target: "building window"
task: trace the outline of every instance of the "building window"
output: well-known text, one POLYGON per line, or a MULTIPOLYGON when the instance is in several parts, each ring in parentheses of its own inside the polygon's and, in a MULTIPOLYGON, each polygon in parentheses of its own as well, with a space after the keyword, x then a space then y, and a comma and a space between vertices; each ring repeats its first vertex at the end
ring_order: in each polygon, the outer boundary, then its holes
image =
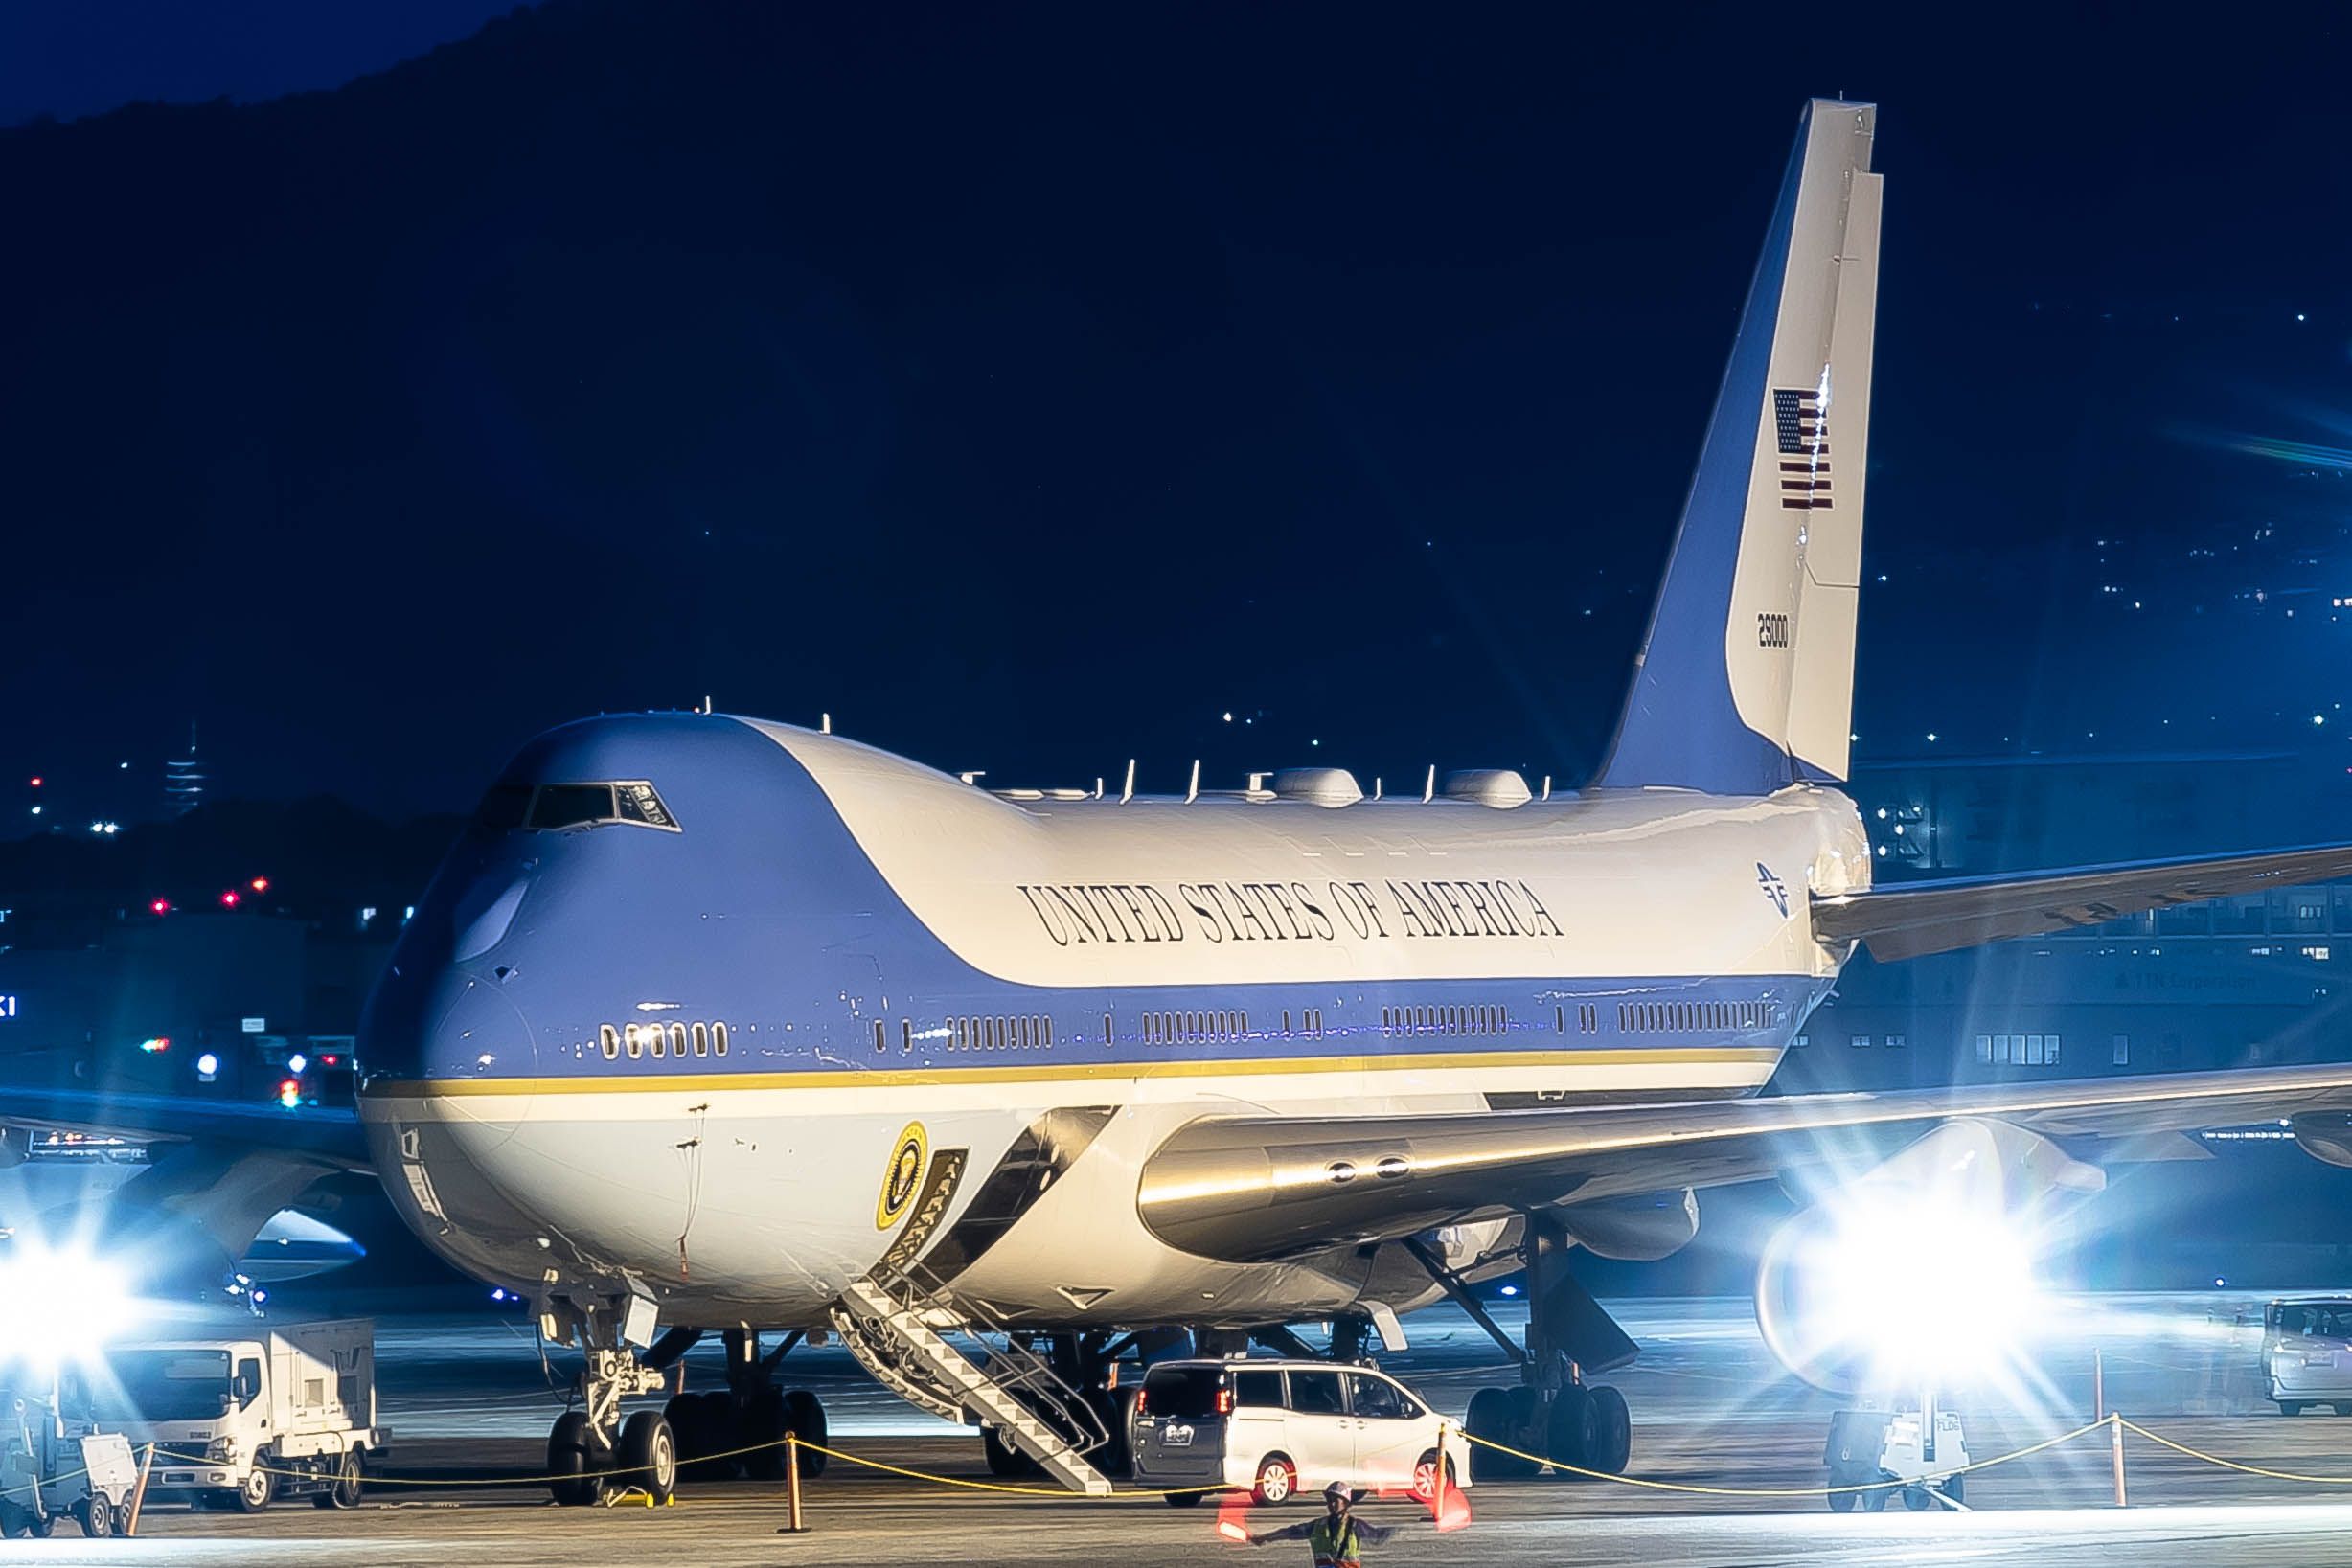
POLYGON ((2002 1065, 2055 1066, 2060 1062, 2060 1036, 2054 1034, 1985 1034, 1977 1036, 1977 1055, 1980 1061, 2002 1065))
POLYGON ((1865 1034, 1855 1034, 1850 1037, 1850 1044, 1853 1049, 1868 1049, 1872 1043, 1872 1036, 1865 1034))
POLYGON ((1893 1050, 1906 1048, 1907 1042, 1906 1034, 1890 1034, 1885 1038, 1884 1044, 1886 1049, 1893 1050))

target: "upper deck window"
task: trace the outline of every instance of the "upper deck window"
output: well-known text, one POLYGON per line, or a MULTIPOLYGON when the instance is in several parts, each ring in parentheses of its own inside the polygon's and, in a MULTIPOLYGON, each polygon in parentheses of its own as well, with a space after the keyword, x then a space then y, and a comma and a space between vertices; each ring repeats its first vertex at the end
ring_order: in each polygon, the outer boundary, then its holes
POLYGON ((491 835, 522 828, 541 832, 624 822, 675 832, 678 826, 652 785, 646 781, 619 781, 607 783, 571 783, 540 784, 500 784, 492 786, 478 808, 473 825, 477 831, 491 835))

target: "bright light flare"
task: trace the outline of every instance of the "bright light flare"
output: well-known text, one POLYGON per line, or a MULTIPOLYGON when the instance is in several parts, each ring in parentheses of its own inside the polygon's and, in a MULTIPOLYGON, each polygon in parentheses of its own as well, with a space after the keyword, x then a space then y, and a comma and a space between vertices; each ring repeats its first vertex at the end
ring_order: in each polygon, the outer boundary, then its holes
POLYGON ((2008 1370, 2036 1325, 2035 1243, 2019 1221, 1926 1192, 1859 1193, 1829 1206, 1795 1232, 1784 1261, 1793 1288, 1791 1303, 1802 1339, 1856 1361, 1867 1384, 1970 1383, 2008 1370))
POLYGON ((45 1371, 69 1362, 95 1360, 104 1343, 130 1325, 137 1307, 126 1275, 113 1264, 79 1249, 57 1250, 37 1241, 19 1239, 0 1259, 0 1359, 19 1357, 45 1371))

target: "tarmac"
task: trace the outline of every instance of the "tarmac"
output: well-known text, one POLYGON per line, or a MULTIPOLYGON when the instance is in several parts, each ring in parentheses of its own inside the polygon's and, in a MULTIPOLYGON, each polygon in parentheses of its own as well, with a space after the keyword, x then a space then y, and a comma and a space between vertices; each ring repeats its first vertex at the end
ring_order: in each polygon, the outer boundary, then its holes
MULTIPOLYGON (((1831 1514, 1818 1494, 1826 1418, 1838 1402, 1787 1376, 1760 1344, 1744 1299, 1610 1302, 1645 1351, 1616 1376, 1635 1415, 1633 1476, 1673 1489, 1552 1478, 1472 1488, 1466 1526, 1440 1534, 1409 1499, 1367 1503, 1367 1517, 1404 1528, 1367 1560, 1381 1564, 1879 1562, 1952 1557, 1975 1562, 2300 1563, 2352 1559, 2352 1421, 2318 1412, 2288 1420, 2261 1399, 2260 1297, 2215 1293, 2053 1300, 2014 1372, 1947 1398, 1966 1414, 1971 1457, 1981 1460, 2045 1441, 2092 1421, 2093 1355, 2109 1406, 2174 1443, 2258 1468, 2344 1480, 2341 1486, 2245 1473, 2125 1435, 2129 1509, 2116 1509, 2107 1428, 1969 1476, 1966 1511, 1831 1514)), ((526 1323, 488 1317, 388 1320, 379 1325, 380 1419, 395 1434, 392 1454, 359 1510, 326 1512, 295 1500, 255 1517, 157 1506, 134 1541, 80 1542, 66 1524, 51 1541, 8 1548, 67 1562, 447 1564, 469 1557, 503 1568, 591 1562, 609 1553, 635 1564, 1191 1563, 1245 1549, 1220 1536, 1221 1517, 1261 1530, 1310 1517, 1304 1506, 1249 1511, 1233 1502, 1179 1511, 1142 1496, 1104 1502, 972 1489, 945 1483, 991 1484, 974 1436, 910 1411, 879 1393, 837 1349, 795 1350, 788 1377, 827 1400, 833 1446, 845 1454, 944 1477, 923 1481, 836 1461, 804 1490, 808 1534, 789 1535, 780 1484, 690 1481, 671 1508, 554 1509, 537 1487, 547 1426, 563 1403, 559 1356, 543 1372, 526 1323)), ((1502 1352, 1458 1313, 1436 1309, 1406 1320, 1413 1346, 1382 1364, 1457 1417, 1476 1387, 1510 1380, 1502 1352)), ((716 1356, 688 1357, 689 1386, 718 1381, 716 1356)), ((1303 1547, 1286 1545, 1259 1561, 1306 1560, 1303 1547)))

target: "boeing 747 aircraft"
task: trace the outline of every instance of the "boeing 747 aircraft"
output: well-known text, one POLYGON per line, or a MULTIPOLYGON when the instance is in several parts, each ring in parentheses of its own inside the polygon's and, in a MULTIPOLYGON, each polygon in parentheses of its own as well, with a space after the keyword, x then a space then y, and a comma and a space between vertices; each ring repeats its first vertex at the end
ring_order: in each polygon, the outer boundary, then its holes
MULTIPOLYGON (((415 1231, 458 1267, 534 1301, 543 1330, 583 1352, 582 1400, 550 1434, 559 1499, 589 1502, 617 1466, 666 1493, 679 1461, 822 1429, 822 1407, 778 1375, 802 1336, 837 1333, 884 1383, 925 1408, 985 1427, 994 1462, 1100 1489, 1121 1429, 1103 1371, 1132 1346, 1303 1345, 1291 1325, 1330 1321, 1344 1355, 1425 1305, 1524 1265, 1534 1301, 1519 1385, 1476 1397, 1472 1431, 1605 1470, 1626 1464, 1632 1418, 1601 1375, 1636 1351, 1564 1267, 1570 1253, 1663 1258, 1697 1233, 1699 1191, 1817 1164, 1832 1145, 1875 1138, 1911 1167, 1976 1164, 2017 1192, 2094 1185, 2102 1154, 2145 1134, 2285 1116, 2318 1157, 2351 1164, 2352 1066, 1867 1095, 1762 1096, 1783 1053, 1860 944, 1894 959, 2228 893, 2352 874, 2352 847, 1879 889, 1847 775, 1881 210, 1870 105, 1816 100, 1804 113, 1612 750, 1587 789, 1556 795, 1505 771, 1476 771, 1379 800, 1336 767, 1271 773, 1240 792, 993 791, 827 732, 706 713, 596 717, 540 736, 500 774, 407 928, 364 1020, 357 1123, 269 1138, 241 1122, 205 1133, 285 1173, 242 1190, 273 1211, 304 1169, 371 1166, 415 1231), (730 1386, 623 1415, 700 1333, 726 1337, 730 1386), (941 1335, 961 1328, 999 1336, 984 1368, 941 1335)), ((10 1119, 197 1136, 188 1124, 44 1100, 8 1103, 10 1119)))

